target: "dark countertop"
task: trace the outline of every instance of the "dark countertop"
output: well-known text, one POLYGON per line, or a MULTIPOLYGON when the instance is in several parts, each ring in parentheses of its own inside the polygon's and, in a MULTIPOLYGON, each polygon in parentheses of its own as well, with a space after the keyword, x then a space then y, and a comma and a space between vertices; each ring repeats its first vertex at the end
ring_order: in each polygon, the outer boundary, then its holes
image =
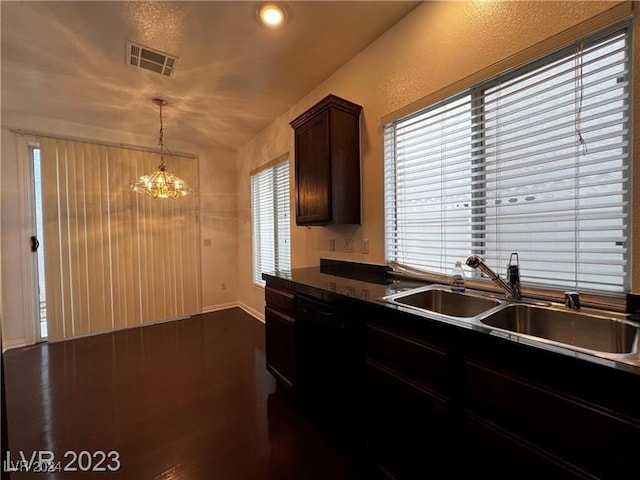
POLYGON ((278 281, 285 281, 290 282, 289 288, 299 293, 308 295, 323 300, 330 300, 337 295, 367 301, 371 301, 409 289, 425 285, 425 283, 386 279, 384 274, 360 275, 354 274, 355 278, 340 276, 334 273, 325 273, 318 267, 307 267, 285 272, 280 272, 262 275, 278 281))
POLYGON ((640 375, 640 353, 628 354, 603 354, 580 351, 524 336, 489 327, 479 322, 430 315, 412 308, 383 301, 380 298, 427 285, 430 283, 411 280, 390 279, 387 274, 388 268, 384 266, 367 265, 364 270, 359 268, 360 264, 355 264, 357 269, 352 269, 348 263, 322 261, 320 267, 310 267, 294 269, 292 271, 263 274, 264 278, 273 286, 283 288, 327 302, 338 304, 347 301, 362 301, 411 314, 429 321, 437 321, 503 338, 509 341, 539 348, 640 375))

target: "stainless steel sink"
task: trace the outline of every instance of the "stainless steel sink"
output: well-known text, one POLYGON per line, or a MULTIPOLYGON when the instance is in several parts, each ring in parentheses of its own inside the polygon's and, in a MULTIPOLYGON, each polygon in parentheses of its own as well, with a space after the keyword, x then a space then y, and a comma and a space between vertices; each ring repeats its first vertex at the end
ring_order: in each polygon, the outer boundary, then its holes
POLYGON ((636 351, 638 340, 638 327, 619 319, 554 308, 548 308, 523 304, 510 304, 479 320, 484 325, 507 331, 539 338, 566 345, 598 352, 617 354, 628 354, 636 351))
POLYGON ((500 300, 472 293, 452 293, 446 285, 430 285, 385 297, 381 300, 386 302, 405 306, 428 313, 434 313, 450 317, 468 319, 475 318, 502 304, 500 300))
POLYGON ((490 329, 497 334, 514 335, 533 342, 542 343, 585 352, 601 357, 614 359, 638 357, 640 348, 640 325, 626 320, 626 315, 610 312, 587 309, 579 311, 569 310, 558 304, 509 303, 504 299, 489 296, 485 293, 468 290, 464 293, 453 293, 447 285, 435 284, 398 293, 381 298, 385 302, 406 307, 435 318, 464 320, 468 325, 480 325, 490 329))

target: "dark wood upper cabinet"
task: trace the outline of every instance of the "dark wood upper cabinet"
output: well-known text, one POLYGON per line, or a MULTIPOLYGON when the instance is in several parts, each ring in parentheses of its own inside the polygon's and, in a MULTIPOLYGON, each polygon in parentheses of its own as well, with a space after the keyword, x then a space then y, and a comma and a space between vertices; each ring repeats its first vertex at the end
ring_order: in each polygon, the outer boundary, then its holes
POLYGON ((333 95, 327 97, 295 119, 290 124, 295 132, 296 225, 360 224, 360 120, 361 106, 333 95))

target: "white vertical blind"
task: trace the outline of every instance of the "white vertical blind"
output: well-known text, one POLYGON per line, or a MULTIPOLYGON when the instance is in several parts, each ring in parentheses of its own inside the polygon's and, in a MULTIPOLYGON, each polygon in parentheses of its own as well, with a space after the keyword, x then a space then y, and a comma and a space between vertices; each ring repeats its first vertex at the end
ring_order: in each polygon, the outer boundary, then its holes
MULTIPOLYGON (((175 200, 157 200, 132 192, 128 186, 131 181, 156 168, 159 156, 155 153, 49 138, 40 138, 43 198, 45 268, 47 287, 47 300, 50 340, 57 340, 130 327, 179 317, 200 312, 200 290, 198 253, 197 203, 194 195, 175 200)), ((197 159, 170 157, 168 161, 170 169, 189 182, 196 180, 197 159)))
POLYGON ((289 161, 285 160, 273 166, 255 173, 251 177, 253 265, 253 280, 255 284, 264 285, 261 275, 265 272, 285 271, 290 270, 290 194, 289 161))
POLYGON ((438 273, 448 273, 454 262, 472 254, 481 255, 489 266, 503 275, 511 252, 519 252, 523 283, 535 286, 613 293, 627 290, 628 238, 630 101, 629 32, 626 25, 592 38, 475 87, 455 97, 386 126, 385 133, 387 259, 438 273))

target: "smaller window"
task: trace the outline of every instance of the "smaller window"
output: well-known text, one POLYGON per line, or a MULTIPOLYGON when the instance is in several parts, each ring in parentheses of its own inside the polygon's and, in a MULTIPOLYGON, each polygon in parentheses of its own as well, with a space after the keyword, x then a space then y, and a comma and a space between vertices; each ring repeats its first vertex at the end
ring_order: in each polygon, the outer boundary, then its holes
POLYGON ((263 287, 265 283, 262 279, 262 272, 290 271, 290 196, 289 161, 285 160, 271 167, 259 171, 251 175, 253 262, 253 283, 263 287))

